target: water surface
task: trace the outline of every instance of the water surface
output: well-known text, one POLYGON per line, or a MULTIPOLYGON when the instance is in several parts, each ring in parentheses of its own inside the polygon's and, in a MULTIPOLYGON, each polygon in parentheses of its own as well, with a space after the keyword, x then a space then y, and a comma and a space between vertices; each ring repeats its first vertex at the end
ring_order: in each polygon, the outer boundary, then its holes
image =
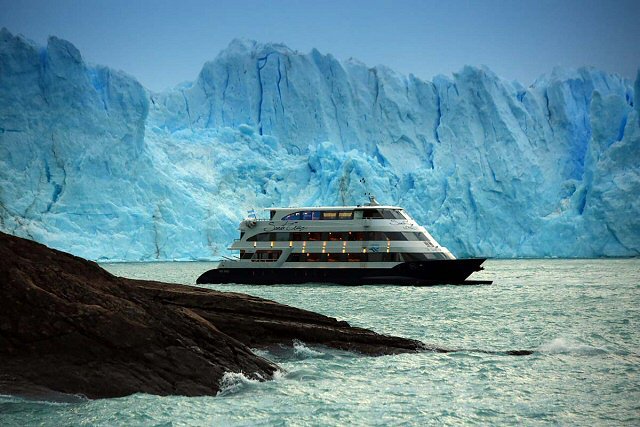
MULTIPOLYGON (((474 275, 473 279, 494 279, 495 285, 464 287, 449 286, 429 287, 297 285, 278 286, 220 285, 204 287, 252 294, 348 321, 352 325, 420 340, 427 343, 461 350, 450 354, 424 353, 370 358, 300 343, 261 355, 276 361, 283 369, 274 381, 262 383, 251 381, 239 373, 226 375, 220 396, 189 398, 177 396, 163 397, 140 394, 122 398, 68 403, 38 402, 0 395, 0 425, 42 424, 47 425, 312 425, 537 424, 640 424, 640 259, 616 260, 487 260, 485 271, 474 275), (532 356, 508 356, 502 352, 521 349, 536 350, 532 356)), ((122 276, 192 284, 199 274, 212 267, 213 263, 104 264, 109 271, 122 276)))

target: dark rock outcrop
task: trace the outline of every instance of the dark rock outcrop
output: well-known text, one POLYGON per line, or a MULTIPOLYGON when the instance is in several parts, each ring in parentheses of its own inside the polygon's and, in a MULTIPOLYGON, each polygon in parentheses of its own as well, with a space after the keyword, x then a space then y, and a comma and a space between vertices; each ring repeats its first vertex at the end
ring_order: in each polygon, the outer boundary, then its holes
POLYGON ((96 264, 24 239, 0 233, 0 393, 50 397, 61 393, 80 394, 93 398, 122 396, 138 392, 155 394, 204 395, 218 393, 220 380, 225 372, 241 372, 250 377, 268 380, 278 368, 275 364, 254 354, 250 349, 298 340, 373 355, 416 351, 423 346, 417 341, 381 335, 365 329, 356 328, 332 318, 242 294, 221 292, 200 288, 149 281, 132 280, 113 276, 96 264))

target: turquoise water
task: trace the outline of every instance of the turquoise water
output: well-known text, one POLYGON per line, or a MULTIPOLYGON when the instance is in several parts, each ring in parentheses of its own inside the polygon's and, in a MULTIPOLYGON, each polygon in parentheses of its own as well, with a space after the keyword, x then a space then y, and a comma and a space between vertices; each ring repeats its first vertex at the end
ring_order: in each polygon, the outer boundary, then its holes
MULTIPOLYGON (((640 259, 619 260, 547 260, 487 261, 485 271, 471 278, 496 280, 494 285, 470 287, 445 286, 426 288, 382 286, 346 287, 315 285, 258 287, 243 285, 217 285, 210 288, 243 292, 329 315, 375 331, 418 339, 437 346, 461 349, 451 354, 422 353, 371 358, 300 343, 262 355, 276 361, 283 369, 274 381, 257 383, 237 373, 226 376, 223 391, 218 397, 160 397, 140 394, 122 398, 68 403, 38 402, 0 395, 0 425, 347 425, 504 424, 640 425, 640 259), (536 349, 533 356, 506 356, 501 350, 536 349)), ((105 264, 109 271, 124 276, 192 284, 212 263, 159 263, 151 264, 105 264)))

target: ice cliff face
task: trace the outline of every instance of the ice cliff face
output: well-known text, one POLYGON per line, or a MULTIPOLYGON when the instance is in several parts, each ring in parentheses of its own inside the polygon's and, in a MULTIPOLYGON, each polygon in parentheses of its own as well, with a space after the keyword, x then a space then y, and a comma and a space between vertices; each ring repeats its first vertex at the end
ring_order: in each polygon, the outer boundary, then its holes
POLYGON ((361 204, 364 192, 373 192, 381 202, 401 205, 457 256, 632 256, 640 253, 640 109, 633 96, 640 92, 640 74, 635 84, 593 69, 557 70, 528 87, 502 80, 486 68, 466 67, 451 78, 438 77, 432 82, 399 75, 384 67, 370 68, 355 61, 340 62, 315 50, 305 56, 280 45, 236 41, 204 67, 196 80, 164 93, 149 93, 127 74, 84 63, 79 52, 69 43, 52 37, 43 49, 2 29, 0 35, 0 228, 13 234, 26 236, 95 260, 207 259, 224 253, 247 209, 280 205, 361 204))

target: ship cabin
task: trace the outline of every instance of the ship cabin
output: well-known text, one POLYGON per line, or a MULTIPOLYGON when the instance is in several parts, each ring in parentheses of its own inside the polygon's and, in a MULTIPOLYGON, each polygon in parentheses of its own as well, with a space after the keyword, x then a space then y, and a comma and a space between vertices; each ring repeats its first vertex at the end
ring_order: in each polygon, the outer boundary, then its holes
POLYGON ((269 217, 263 219, 249 218, 242 222, 240 228, 240 238, 236 240, 230 249, 240 251, 240 260, 271 263, 278 261, 301 262, 323 261, 330 262, 372 262, 396 262, 419 260, 453 258, 448 250, 440 246, 429 233, 406 214, 402 208, 395 206, 356 206, 292 208, 275 208, 265 209, 269 217))

